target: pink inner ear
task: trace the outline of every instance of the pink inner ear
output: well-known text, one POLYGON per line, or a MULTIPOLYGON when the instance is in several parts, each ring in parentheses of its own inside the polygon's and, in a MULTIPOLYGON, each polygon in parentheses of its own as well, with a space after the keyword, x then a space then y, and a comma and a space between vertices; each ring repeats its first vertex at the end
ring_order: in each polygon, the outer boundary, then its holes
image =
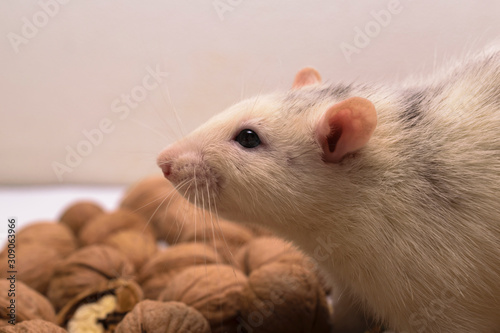
POLYGON ((292 87, 292 89, 298 89, 305 86, 315 84, 321 83, 321 77, 318 71, 315 69, 311 67, 307 67, 302 69, 296 74, 292 87))
POLYGON ((376 110, 372 103, 366 99, 358 97, 353 97, 334 105, 327 110, 321 119, 317 129, 318 140, 323 148, 325 162, 338 163, 348 154, 357 151, 366 145, 374 131, 377 123, 376 110))

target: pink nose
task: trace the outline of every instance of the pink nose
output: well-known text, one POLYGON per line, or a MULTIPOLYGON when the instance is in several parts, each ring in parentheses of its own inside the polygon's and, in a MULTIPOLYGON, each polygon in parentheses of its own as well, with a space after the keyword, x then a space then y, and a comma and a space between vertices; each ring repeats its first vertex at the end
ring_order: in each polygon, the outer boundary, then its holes
POLYGON ((167 162, 163 162, 162 164, 161 162, 160 168, 162 169, 164 177, 168 179, 171 174, 172 170, 172 168, 171 163, 167 162))

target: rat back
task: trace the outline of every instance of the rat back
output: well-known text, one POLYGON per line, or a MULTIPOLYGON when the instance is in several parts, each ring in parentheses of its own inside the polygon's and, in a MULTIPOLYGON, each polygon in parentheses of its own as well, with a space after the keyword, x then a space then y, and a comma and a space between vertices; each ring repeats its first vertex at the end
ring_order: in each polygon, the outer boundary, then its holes
MULTIPOLYGON (((352 89, 352 94, 366 96, 374 103, 379 119, 379 124, 373 136, 358 158, 352 160, 345 174, 350 180, 349 191, 356 193, 357 205, 341 218, 349 222, 350 235, 326 267, 348 292, 354 294, 369 311, 402 332, 476 332, 487 333, 500 332, 500 52, 488 51, 452 66, 439 75, 415 84, 414 80, 400 86, 389 88, 360 86, 352 89)), ((343 209, 338 207, 334 220, 338 221, 338 212, 343 209)), ((338 226, 331 233, 338 235, 338 226)))

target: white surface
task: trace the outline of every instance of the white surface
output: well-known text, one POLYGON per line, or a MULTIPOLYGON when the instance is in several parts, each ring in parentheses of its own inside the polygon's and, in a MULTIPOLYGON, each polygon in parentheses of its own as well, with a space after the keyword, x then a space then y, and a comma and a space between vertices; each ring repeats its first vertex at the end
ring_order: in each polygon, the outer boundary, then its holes
POLYGON ((9 184, 58 183, 126 183, 156 171, 155 158, 159 150, 174 139, 193 129, 212 115, 244 97, 277 89, 288 89, 297 70, 306 65, 314 65, 329 81, 374 80, 394 80, 412 73, 427 73, 448 57, 479 49, 500 35, 500 2, 493 0, 480 1, 424 0, 399 0, 327 1, 210 0, 204 1, 140 0, 20 0, 0 2, 0 149, 0 183, 9 184), (74 157, 69 171, 57 177, 53 167, 54 161, 67 166, 68 151, 80 147, 87 155, 78 160, 74 157), (126 107, 120 99, 124 93, 138 92, 147 92, 135 107, 126 107), (158 77, 158 87, 147 76, 157 68, 169 74, 158 77), (379 24, 375 18, 395 5, 398 10, 379 24), (350 57, 343 54, 342 45, 362 45, 350 57), (356 31, 374 28, 368 40, 360 41, 356 31), (41 7, 47 3, 52 3, 51 17, 41 7), (85 137, 85 131, 95 134, 93 144, 85 137), (25 38, 21 44, 12 43, 13 38, 25 38), (40 27, 26 28, 36 20, 40 27), (218 12, 213 4, 226 5, 218 12), (183 127, 179 124, 173 112, 177 112, 183 127))
POLYGON ((125 190, 125 186, 25 186, 21 187, 0 187, 0 210, 2 219, 0 222, 0 247, 4 246, 8 228, 7 224, 8 218, 15 217, 17 220, 16 231, 34 222, 47 221, 56 221, 68 205, 80 200, 92 200, 99 204, 106 210, 113 210, 118 207, 119 202, 123 195, 125 190))

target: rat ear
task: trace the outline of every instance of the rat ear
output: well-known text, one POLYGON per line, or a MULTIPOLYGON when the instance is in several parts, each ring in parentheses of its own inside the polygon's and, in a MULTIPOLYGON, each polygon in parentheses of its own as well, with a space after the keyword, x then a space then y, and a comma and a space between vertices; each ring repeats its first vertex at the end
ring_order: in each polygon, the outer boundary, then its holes
POLYGON ((304 86, 320 83, 321 83, 321 77, 318 71, 315 69, 311 67, 306 67, 302 69, 295 75, 294 82, 293 81, 292 89, 298 89, 304 86))
POLYGON ((327 162, 336 163, 341 161, 345 155, 353 152, 365 146, 371 137, 375 129, 377 122, 377 117, 375 107, 369 100, 359 97, 352 97, 336 104, 330 107, 323 115, 318 122, 316 130, 316 137, 324 152, 324 160, 327 162))

